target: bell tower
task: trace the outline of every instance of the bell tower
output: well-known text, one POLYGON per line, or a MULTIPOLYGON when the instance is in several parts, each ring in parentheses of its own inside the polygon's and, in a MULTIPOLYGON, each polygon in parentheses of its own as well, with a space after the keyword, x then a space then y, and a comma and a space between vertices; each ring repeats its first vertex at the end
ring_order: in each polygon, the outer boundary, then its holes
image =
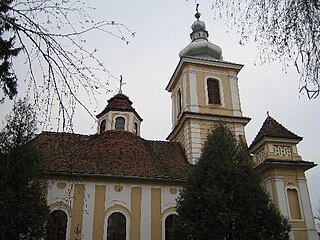
POLYGON ((208 40, 209 34, 206 29, 205 23, 200 20, 200 14, 197 8, 196 21, 191 25, 192 31, 190 35, 191 41, 179 54, 180 60, 166 88, 167 91, 171 93, 172 105, 172 131, 166 139, 172 141, 181 142, 190 163, 195 163, 199 158, 201 153, 201 149, 208 133, 212 128, 215 123, 220 122, 226 123, 235 134, 237 138, 241 143, 246 144, 244 127, 251 119, 242 116, 237 75, 244 65, 228 62, 223 60, 221 48, 208 40))

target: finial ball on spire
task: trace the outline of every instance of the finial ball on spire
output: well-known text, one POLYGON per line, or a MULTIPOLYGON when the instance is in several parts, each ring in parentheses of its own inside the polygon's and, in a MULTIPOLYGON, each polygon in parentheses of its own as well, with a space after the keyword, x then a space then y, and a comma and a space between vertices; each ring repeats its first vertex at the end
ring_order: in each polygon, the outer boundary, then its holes
POLYGON ((195 16, 198 21, 201 15, 198 10, 199 4, 196 4, 196 12, 195 16))

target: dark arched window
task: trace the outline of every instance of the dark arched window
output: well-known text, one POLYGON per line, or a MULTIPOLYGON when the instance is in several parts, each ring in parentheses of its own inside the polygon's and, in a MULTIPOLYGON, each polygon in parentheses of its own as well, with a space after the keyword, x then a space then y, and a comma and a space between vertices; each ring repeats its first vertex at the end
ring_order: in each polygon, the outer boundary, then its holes
POLYGON ((180 89, 178 89, 177 94, 177 111, 179 115, 181 113, 182 105, 181 93, 180 89))
POLYGON ((221 104, 220 95, 219 83, 218 80, 214 79, 209 79, 207 80, 207 84, 208 102, 210 104, 221 104))
POLYGON ((174 239, 171 236, 171 231, 173 226, 175 225, 176 219, 177 216, 175 214, 171 214, 167 216, 165 220, 165 240, 169 240, 174 239))
POLYGON ((104 132, 106 128, 106 120, 102 120, 100 126, 100 133, 104 132))
POLYGON ((134 123, 134 132, 137 136, 138 134, 138 125, 135 121, 134 123))
POLYGON ((107 240, 125 240, 126 238, 126 220, 125 216, 121 213, 119 212, 115 212, 110 215, 108 219, 107 234, 107 240))
POLYGON ((61 210, 56 210, 52 212, 51 211, 50 216, 49 225, 50 239, 55 240, 64 240, 66 239, 67 221, 67 216, 65 212, 61 210))
POLYGON ((124 130, 125 128, 125 118, 123 117, 117 117, 115 123, 115 129, 120 130, 124 130))

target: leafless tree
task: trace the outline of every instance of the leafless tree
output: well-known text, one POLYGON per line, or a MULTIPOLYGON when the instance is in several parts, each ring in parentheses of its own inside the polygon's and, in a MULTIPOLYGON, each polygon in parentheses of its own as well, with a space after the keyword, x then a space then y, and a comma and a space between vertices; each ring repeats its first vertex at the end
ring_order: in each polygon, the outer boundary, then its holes
POLYGON ((251 36, 259 43, 260 49, 260 57, 261 63, 277 60, 281 60, 286 68, 292 62, 300 75, 299 92, 305 92, 310 100, 319 97, 320 87, 320 1, 318 0, 213 0, 212 7, 214 9, 216 17, 227 17, 229 25, 235 26, 239 29, 241 36, 240 44, 245 44, 251 36))
POLYGON ((89 110, 77 93, 81 91, 87 94, 86 98, 92 102, 96 101, 95 94, 99 91, 108 91, 108 81, 112 76, 108 70, 96 56, 97 49, 87 49, 85 35, 96 30, 120 39, 128 44, 128 37, 134 37, 135 33, 122 24, 115 21, 97 21, 91 18, 89 13, 93 10, 83 0, 0 0, 0 34, 3 45, 13 51, 6 54, 1 51, 0 56, 1 63, 6 63, 6 74, 0 71, 2 83, 3 93, 2 101, 8 98, 13 98, 17 93, 17 60, 21 61, 26 65, 28 70, 25 78, 28 84, 29 91, 35 100, 38 110, 42 113, 44 122, 50 121, 52 111, 58 111, 58 118, 59 128, 64 130, 71 129, 75 106, 79 104, 90 114, 89 110), (97 72, 105 73, 108 77, 102 80, 97 78, 97 72))

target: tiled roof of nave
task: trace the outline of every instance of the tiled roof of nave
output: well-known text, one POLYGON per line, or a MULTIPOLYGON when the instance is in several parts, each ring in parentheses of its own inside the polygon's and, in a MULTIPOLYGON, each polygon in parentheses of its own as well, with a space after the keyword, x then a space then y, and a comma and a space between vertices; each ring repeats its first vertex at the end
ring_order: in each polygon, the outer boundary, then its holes
POLYGON ((191 168, 179 143, 168 142, 164 141, 154 141, 146 140, 132 133, 125 131, 107 131, 101 134, 91 135, 83 135, 68 133, 64 133, 44 132, 38 135, 31 143, 36 149, 39 159, 39 165, 41 170, 52 173, 59 174, 79 174, 97 176, 145 178, 149 179, 185 180, 188 172, 191 168))

